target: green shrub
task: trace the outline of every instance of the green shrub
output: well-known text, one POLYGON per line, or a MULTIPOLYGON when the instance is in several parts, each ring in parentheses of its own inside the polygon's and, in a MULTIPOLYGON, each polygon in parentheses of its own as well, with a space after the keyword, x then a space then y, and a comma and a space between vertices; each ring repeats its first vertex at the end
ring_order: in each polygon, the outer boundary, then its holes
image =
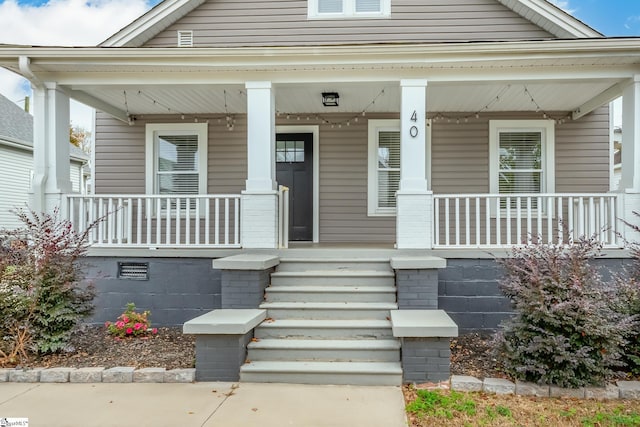
POLYGON ((24 355, 26 349, 41 353, 51 353, 62 349, 67 345, 73 329, 80 320, 92 313, 94 292, 92 287, 80 284, 84 277, 79 261, 86 253, 88 247, 86 237, 94 224, 82 233, 74 231, 70 222, 60 219, 57 210, 52 214, 20 210, 15 213, 24 225, 17 230, 0 230, 0 327, 4 348, 0 356, 24 355))
POLYGON ((591 385, 601 385, 613 373, 613 369, 622 365, 621 359, 626 331, 632 327, 632 319, 616 310, 616 299, 618 295, 615 288, 605 283, 590 261, 599 255, 601 247, 592 239, 582 239, 569 246, 534 243, 513 249, 510 258, 500 261, 506 272, 499 285, 501 290, 512 302, 515 314, 511 319, 505 322, 503 331, 497 335, 497 350, 505 371, 520 380, 563 387, 577 387, 591 385))

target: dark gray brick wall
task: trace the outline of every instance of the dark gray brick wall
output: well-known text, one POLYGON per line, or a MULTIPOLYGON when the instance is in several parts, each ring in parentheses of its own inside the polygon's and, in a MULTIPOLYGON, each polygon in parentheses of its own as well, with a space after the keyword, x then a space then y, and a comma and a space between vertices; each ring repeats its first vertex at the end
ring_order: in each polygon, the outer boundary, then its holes
POLYGON ((436 382, 446 380, 450 377, 450 338, 402 338, 402 357, 403 379, 404 383, 413 383, 436 382))
POLYGON ((397 301, 399 309, 438 309, 438 270, 422 270, 410 269, 408 270, 396 270, 397 301))
POLYGON ((151 321, 154 326, 180 326, 186 321, 221 307, 221 271, 211 269, 211 259, 201 258, 135 258, 87 257, 86 280, 94 285, 97 292, 95 300, 95 311, 88 323, 102 323, 115 320, 124 310, 127 303, 133 302, 140 311, 151 310, 151 321), (145 281, 117 278, 118 262, 149 262, 149 280, 145 281))
POLYGON ((253 336, 253 330, 248 333, 243 335, 196 335, 196 381, 239 381, 240 366, 245 363, 247 352, 246 348, 253 336))
POLYGON ((221 275, 221 300, 222 308, 228 309, 233 308, 251 309, 256 308, 264 301, 264 294, 265 288, 270 284, 270 274, 274 271, 274 267, 270 269, 258 271, 234 270, 222 270, 221 275))

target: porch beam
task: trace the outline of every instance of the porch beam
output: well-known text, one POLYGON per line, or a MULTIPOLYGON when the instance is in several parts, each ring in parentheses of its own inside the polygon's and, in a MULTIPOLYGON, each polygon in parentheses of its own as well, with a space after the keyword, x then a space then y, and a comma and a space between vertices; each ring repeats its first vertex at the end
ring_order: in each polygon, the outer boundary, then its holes
POLYGON ((34 173, 30 198, 31 208, 37 212, 52 212, 54 208, 59 207, 63 210, 62 201, 62 196, 71 192, 69 146, 69 129, 70 123, 69 98, 56 83, 46 82, 41 85, 33 87, 34 97, 34 138, 33 143, 34 173))
POLYGON ((603 105, 608 103, 623 95, 623 90, 622 85, 618 83, 612 86, 593 98, 583 104, 572 112, 572 119, 577 120, 586 115, 594 111, 603 105))
POLYGON ((68 89, 62 89, 69 97, 105 113, 116 119, 125 123, 129 123, 129 117, 126 112, 81 90, 68 89))

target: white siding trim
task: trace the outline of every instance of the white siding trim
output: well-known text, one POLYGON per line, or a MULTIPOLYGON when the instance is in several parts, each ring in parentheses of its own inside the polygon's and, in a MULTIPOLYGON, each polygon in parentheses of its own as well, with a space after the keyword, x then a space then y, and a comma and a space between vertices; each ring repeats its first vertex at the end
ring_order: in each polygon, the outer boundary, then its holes
POLYGON ((276 126, 276 133, 313 133, 313 217, 313 243, 319 243, 319 191, 320 169, 319 134, 319 125, 303 126, 294 126, 296 125, 289 126, 283 125, 285 126, 276 126))
POLYGON ((528 131, 541 132, 542 136, 542 184, 541 193, 555 193, 555 120, 491 120, 489 123, 489 165, 490 193, 495 194, 499 193, 498 169, 499 167, 499 136, 500 132, 524 132, 528 131))
POLYGON ((146 194, 155 194, 155 174, 156 170, 155 151, 155 134, 160 131, 169 132, 197 134, 198 138, 199 167, 199 194, 207 194, 207 163, 208 159, 207 154, 208 141, 207 137, 208 127, 206 123, 163 123, 159 124, 147 124, 145 134, 145 186, 146 194))

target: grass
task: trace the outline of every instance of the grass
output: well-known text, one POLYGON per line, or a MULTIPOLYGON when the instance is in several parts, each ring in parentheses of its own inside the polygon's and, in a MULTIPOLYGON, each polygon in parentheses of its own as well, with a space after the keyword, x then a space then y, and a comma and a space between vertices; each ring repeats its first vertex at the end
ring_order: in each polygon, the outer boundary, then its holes
POLYGON ((535 426, 545 427, 554 426, 598 427, 621 426, 640 426, 640 401, 628 401, 622 400, 602 401, 582 399, 563 399, 516 396, 505 396, 481 393, 467 393, 439 390, 416 390, 408 385, 405 389, 406 408, 411 427, 444 426, 520 426, 524 427, 535 426))

